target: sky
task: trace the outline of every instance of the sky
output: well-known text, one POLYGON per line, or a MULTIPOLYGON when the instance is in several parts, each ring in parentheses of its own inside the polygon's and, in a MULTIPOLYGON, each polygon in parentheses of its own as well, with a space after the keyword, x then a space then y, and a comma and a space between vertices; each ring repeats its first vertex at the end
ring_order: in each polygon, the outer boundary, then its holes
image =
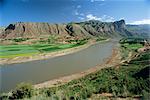
POLYGON ((150 24, 150 0, 0 0, 0 26, 6 26, 12 23, 21 22, 41 22, 56 23, 60 23, 77 22, 89 20, 98 20, 108 22, 124 19, 128 24, 150 24))

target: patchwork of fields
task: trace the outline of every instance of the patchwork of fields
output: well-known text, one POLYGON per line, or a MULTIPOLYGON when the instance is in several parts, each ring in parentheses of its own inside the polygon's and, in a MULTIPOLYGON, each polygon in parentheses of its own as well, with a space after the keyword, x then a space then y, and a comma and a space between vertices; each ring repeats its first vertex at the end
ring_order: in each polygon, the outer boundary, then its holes
POLYGON ((55 51, 62 50, 69 48, 75 47, 83 44, 34 44, 32 45, 10 45, 0 46, 0 58, 9 58, 23 56, 29 56, 38 54, 43 53, 51 52, 55 51))
MULTIPOLYGON (((136 98, 146 100, 148 100, 149 96, 150 87, 149 69, 150 69, 149 63, 149 59, 150 51, 146 51, 140 53, 136 50, 144 46, 143 43, 139 43, 133 42, 136 40, 133 40, 132 44, 127 41, 123 41, 119 44, 121 44, 121 52, 124 56, 124 53, 130 54, 128 53, 132 52, 138 55, 137 56, 133 58, 128 62, 124 61, 124 63, 122 63, 116 66, 99 70, 93 73, 89 74, 84 77, 74 80, 71 81, 65 84, 59 86, 47 88, 35 89, 31 84, 25 83, 20 84, 16 89, 12 90, 12 94, 11 95, 5 94, 6 93, 0 95, 0 98, 9 99, 22 99, 29 98, 29 100, 34 100, 32 99, 38 100, 45 99, 43 100, 51 99, 62 100, 60 99, 67 100, 99 100, 103 99, 122 98, 128 98, 132 99, 136 98), (110 96, 102 95, 103 93, 110 94, 110 96)), ((56 45, 36 44, 36 45, 25 46, 25 45, 21 46, 21 44, 18 48, 30 51, 35 50, 34 52, 40 53, 43 52, 49 52, 57 50, 60 50, 80 45, 78 44, 60 44, 56 45)), ((16 46, 9 47, 12 49, 10 50, 8 46, 3 46, 3 48, 4 52, 9 51, 17 50, 17 46, 15 47, 16 46)))

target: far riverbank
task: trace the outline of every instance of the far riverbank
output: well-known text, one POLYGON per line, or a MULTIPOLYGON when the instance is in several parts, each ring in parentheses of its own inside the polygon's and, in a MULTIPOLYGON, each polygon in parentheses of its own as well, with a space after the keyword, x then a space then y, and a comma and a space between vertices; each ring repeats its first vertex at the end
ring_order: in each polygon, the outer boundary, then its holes
POLYGON ((100 70, 100 69, 109 67, 119 65, 121 62, 121 54, 119 49, 119 45, 116 45, 114 48, 113 46, 112 55, 106 59, 104 59, 104 62, 97 65, 96 66, 86 70, 78 73, 74 73, 74 74, 62 77, 60 77, 56 79, 51 80, 37 84, 34 85, 35 88, 42 88, 53 87, 61 85, 69 82, 73 80, 78 79, 87 75, 91 73, 93 73, 100 70))

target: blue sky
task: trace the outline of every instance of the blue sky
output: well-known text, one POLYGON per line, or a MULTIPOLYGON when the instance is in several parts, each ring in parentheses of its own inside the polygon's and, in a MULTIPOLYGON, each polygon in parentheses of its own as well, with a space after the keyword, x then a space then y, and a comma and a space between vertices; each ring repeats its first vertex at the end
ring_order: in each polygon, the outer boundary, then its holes
POLYGON ((150 24, 150 0, 0 0, 0 26, 6 26, 10 24, 10 23, 21 22, 41 22, 56 23, 77 22, 82 21, 95 19, 96 20, 106 21, 108 22, 122 19, 126 19, 126 23, 135 24, 150 24))

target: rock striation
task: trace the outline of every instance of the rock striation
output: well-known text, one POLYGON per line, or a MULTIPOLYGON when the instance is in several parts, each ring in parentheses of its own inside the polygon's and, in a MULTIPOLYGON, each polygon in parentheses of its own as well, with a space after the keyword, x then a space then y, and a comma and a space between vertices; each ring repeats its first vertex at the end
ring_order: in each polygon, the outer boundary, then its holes
POLYGON ((91 20, 87 21, 78 23, 58 24, 40 23, 22 22, 18 22, 14 24, 11 24, 7 27, 5 29, 2 33, 1 31, 0 38, 3 39, 9 39, 21 37, 26 38, 36 38, 41 36, 56 35, 64 36, 81 37, 92 37, 99 36, 112 37, 129 36, 133 35, 126 29, 125 21, 123 20, 112 22, 103 22, 96 20, 91 20))

